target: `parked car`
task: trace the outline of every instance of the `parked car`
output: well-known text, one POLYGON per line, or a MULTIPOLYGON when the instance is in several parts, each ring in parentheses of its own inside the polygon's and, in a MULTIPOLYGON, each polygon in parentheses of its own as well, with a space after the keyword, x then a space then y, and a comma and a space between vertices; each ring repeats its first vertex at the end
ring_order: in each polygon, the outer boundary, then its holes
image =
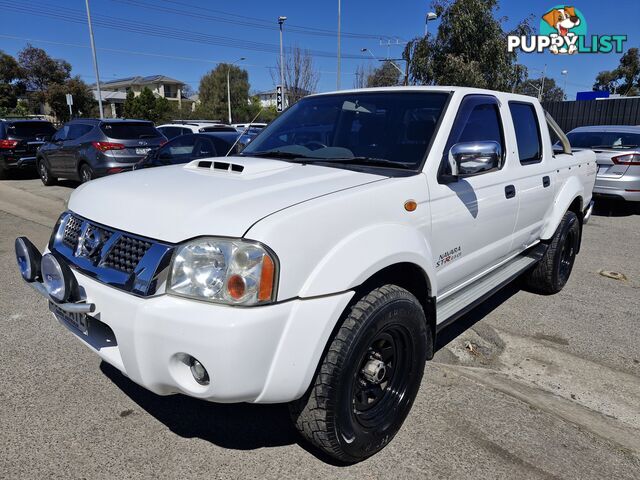
POLYGON ((24 236, 16 239, 16 256, 22 277, 47 299, 56 318, 100 357, 126 374, 132 381, 160 395, 180 393, 215 402, 289 403, 292 419, 302 436, 327 454, 344 462, 358 462, 384 448, 399 430, 419 390, 426 361, 433 356, 439 331, 520 275, 529 288, 548 295, 560 291, 568 281, 593 204, 591 200, 597 167, 593 151, 572 151, 568 140, 534 97, 462 87, 397 87, 347 91, 307 96, 284 112, 238 155, 221 159, 197 159, 187 164, 143 170, 89 184, 73 193, 54 230, 44 255, 24 236), (549 129, 562 139, 562 151, 554 155, 549 129), (122 204, 143 208, 113 208, 114 197, 122 204), (161 215, 149 215, 149 204, 161 215))
POLYGON ((12 170, 27 168, 35 168, 36 153, 39 147, 49 140, 55 134, 56 130, 52 123, 44 120, 22 119, 0 119, 0 179, 5 179, 12 170))
POLYGON ((248 125, 250 129, 260 130, 264 129, 267 125, 266 123, 254 122, 252 123, 237 123, 230 125, 235 128, 240 132, 244 131, 247 127, 248 125))
POLYGON ((135 165, 134 169, 189 163, 193 159, 216 157, 223 157, 230 153, 239 153, 252 138, 247 135, 242 136, 237 132, 211 132, 182 135, 171 140, 160 148, 152 151, 143 159, 135 165))
POLYGON ((168 139, 172 139, 178 136, 192 133, 215 132, 233 132, 237 131, 234 127, 216 122, 196 121, 191 121, 187 122, 177 122, 169 124, 164 124, 157 127, 160 132, 168 139))
POLYGON ((625 126, 603 125, 580 127, 570 131, 567 135, 573 147, 591 149, 595 151, 598 164, 598 172, 593 193, 603 197, 617 198, 629 201, 640 201, 640 126, 625 126))
POLYGON ((101 120, 97 119, 76 119, 67 123, 52 137, 51 141, 41 147, 37 155, 37 168, 42 182, 47 186, 55 183, 59 177, 75 179, 86 182, 94 178, 132 170, 134 165, 143 158, 152 150, 166 143, 166 138, 148 121, 120 119, 101 120))

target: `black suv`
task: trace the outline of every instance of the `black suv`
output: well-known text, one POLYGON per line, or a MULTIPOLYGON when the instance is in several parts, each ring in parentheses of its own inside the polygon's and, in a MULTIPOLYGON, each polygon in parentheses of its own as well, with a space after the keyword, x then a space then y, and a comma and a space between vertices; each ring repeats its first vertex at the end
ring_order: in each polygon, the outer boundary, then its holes
POLYGON ((11 119, 0 120, 0 179, 6 178, 9 172, 16 169, 34 167, 38 148, 51 138, 55 134, 56 130, 52 123, 42 120, 35 120, 27 119, 23 120, 11 119))
POLYGON ((52 138, 50 142, 42 146, 38 152, 37 159, 38 172, 44 185, 53 185, 59 177, 75 179, 85 182, 98 177, 132 170, 133 166, 150 152, 164 144, 167 140, 150 121, 118 119, 101 120, 97 119, 76 119, 65 124, 52 138))

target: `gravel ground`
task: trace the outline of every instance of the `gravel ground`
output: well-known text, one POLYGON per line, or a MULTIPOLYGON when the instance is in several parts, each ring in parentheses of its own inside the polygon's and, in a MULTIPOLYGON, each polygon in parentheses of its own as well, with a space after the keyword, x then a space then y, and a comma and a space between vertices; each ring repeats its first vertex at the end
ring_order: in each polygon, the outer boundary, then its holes
POLYGON ((378 455, 355 466, 339 466, 301 442, 289 423, 285 406, 215 405, 182 396, 161 397, 148 393, 99 359, 49 316, 46 303, 21 282, 15 266, 12 242, 17 235, 26 235, 38 245, 44 246, 74 184, 44 188, 37 179, 0 181, 0 326, 3 330, 0 359, 0 478, 350 478, 440 478, 461 477, 492 478, 637 478, 640 470, 640 312, 640 208, 614 203, 601 203, 584 232, 583 246, 568 285, 558 296, 539 296, 509 286, 442 333, 434 361, 429 363, 415 406, 396 439, 378 455), (598 273, 603 270, 624 273, 626 280, 614 280, 598 273))

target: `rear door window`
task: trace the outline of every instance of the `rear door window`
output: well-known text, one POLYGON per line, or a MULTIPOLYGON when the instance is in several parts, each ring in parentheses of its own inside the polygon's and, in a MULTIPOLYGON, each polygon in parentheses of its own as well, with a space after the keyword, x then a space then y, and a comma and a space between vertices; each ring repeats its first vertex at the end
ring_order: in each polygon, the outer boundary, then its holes
POLYGON ((520 163, 525 164, 536 163, 542 161, 542 148, 540 131, 536 113, 533 105, 525 102, 509 102, 509 107, 511 114, 515 132, 520 163))
POLYGON ((152 138, 160 137, 161 133, 150 123, 144 122, 116 122, 112 123, 103 123, 100 127, 103 133, 107 136, 114 139, 125 140, 152 138))
POLYGON ((194 158, 216 157, 217 155, 216 148, 215 148, 211 139, 207 138, 200 137, 196 143, 194 151, 194 158))
POLYGON ((66 136, 66 140, 74 140, 79 138, 87 134, 93 129, 93 125, 83 124, 73 124, 69 125, 69 129, 66 136))
POLYGON ((162 147, 159 153, 159 158, 164 161, 173 164, 185 163, 194 158, 194 150, 197 137, 194 135, 184 135, 176 138, 162 147))

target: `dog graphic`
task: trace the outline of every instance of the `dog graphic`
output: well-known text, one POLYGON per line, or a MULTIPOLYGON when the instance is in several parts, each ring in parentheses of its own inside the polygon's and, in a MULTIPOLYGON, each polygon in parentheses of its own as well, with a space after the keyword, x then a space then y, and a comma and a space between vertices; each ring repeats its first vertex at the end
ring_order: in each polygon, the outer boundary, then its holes
POLYGON ((546 13, 542 18, 547 23, 558 32, 550 35, 552 39, 552 44, 549 50, 555 54, 573 54, 577 52, 577 44, 571 43, 576 35, 569 30, 580 24, 580 18, 576 15, 574 7, 565 6, 561 8, 555 8, 546 13), (563 45, 558 49, 558 44, 563 45), (557 40, 563 40, 562 44, 557 40))

